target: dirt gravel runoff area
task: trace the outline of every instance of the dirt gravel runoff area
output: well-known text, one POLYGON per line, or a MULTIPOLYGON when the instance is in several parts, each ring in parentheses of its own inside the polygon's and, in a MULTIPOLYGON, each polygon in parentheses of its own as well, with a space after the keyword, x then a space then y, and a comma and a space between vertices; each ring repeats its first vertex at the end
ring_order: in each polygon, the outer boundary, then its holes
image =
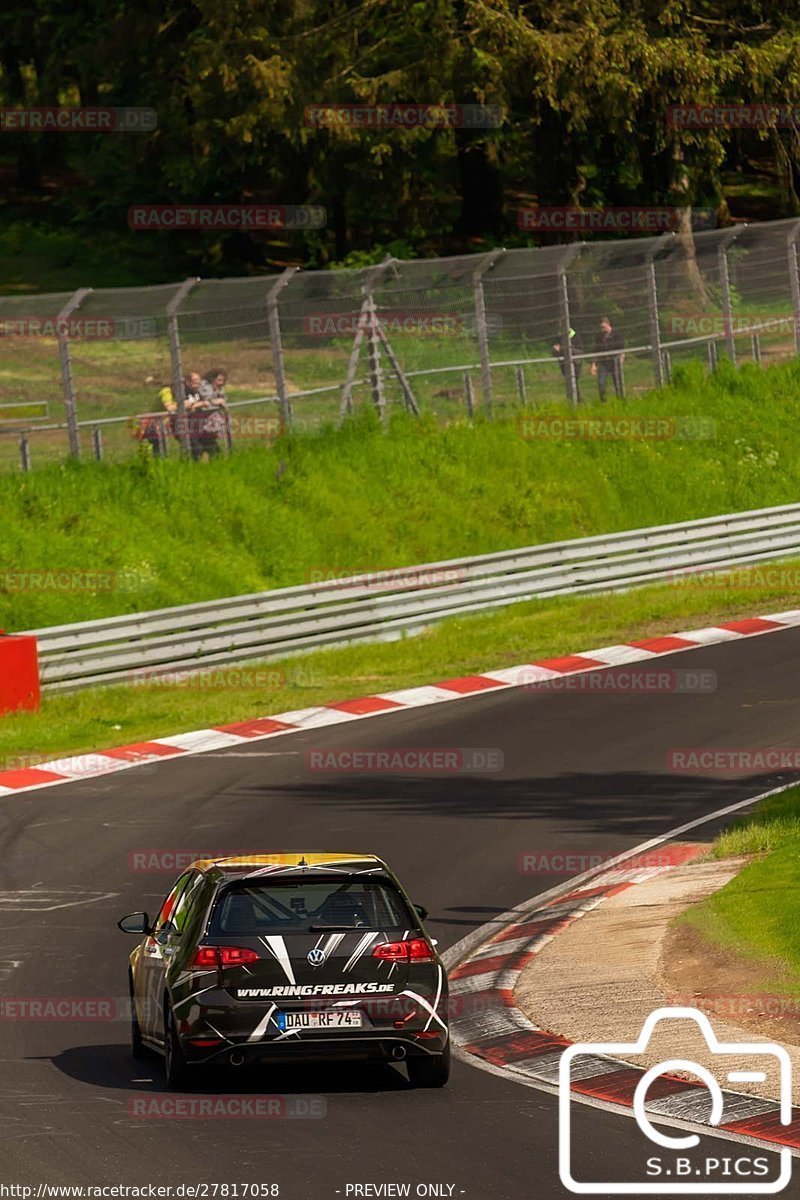
MULTIPOLYGON (((521 974, 514 994, 516 1004, 536 1026, 574 1042, 635 1042, 647 1017, 660 1007, 690 1007, 707 1014, 719 1042, 753 1043, 774 1041, 786 1047, 793 1064, 793 1103, 800 1102, 800 998, 768 993, 764 986, 765 965, 743 960, 734 953, 708 946, 691 927, 674 921, 690 907, 722 887, 740 871, 748 859, 690 862, 618 893, 576 921, 540 950, 521 974)), ((648 1069, 666 1060, 687 1059, 711 1070, 724 1086, 720 1059, 708 1048, 694 1020, 659 1021, 645 1053, 629 1060, 648 1069)), ((724 1072, 764 1072, 764 1081, 735 1081, 734 1090, 772 1099, 780 1097, 777 1062, 768 1056, 740 1055, 725 1058, 724 1072)))

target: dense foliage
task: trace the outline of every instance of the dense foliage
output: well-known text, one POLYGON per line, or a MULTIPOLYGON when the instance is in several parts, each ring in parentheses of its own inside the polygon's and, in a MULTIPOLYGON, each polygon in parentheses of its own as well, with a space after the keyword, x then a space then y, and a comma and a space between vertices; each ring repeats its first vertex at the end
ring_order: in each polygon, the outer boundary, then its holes
POLYGON ((797 208, 794 129, 673 131, 665 118, 669 105, 725 101, 793 103, 800 79, 799 22, 790 6, 770 0, 467 0, 274 0, 269 4, 238 0, 222 5, 204 0, 110 0, 33 0, 33 12, 9 6, 0 14, 0 99, 5 105, 100 104, 153 106, 158 112, 158 129, 147 134, 8 134, 1 147, 12 214, 46 212, 62 224, 125 232, 127 207, 134 202, 317 202, 328 209, 327 229, 278 241, 265 235, 216 234, 180 244, 203 259, 203 266, 259 265, 297 256, 317 265, 386 252, 427 253, 530 240, 517 230, 516 211, 524 203, 712 205, 725 215, 727 177, 769 178, 772 217, 797 208), (310 128, 303 115, 310 104, 393 102, 500 104, 504 122, 495 130, 310 128))

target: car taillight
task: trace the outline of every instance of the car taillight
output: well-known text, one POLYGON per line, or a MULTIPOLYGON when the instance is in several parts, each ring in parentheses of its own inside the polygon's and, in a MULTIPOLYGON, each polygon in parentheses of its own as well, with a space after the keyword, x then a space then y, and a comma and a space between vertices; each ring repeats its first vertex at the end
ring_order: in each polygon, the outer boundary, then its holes
POLYGON ((217 947, 213 946, 201 946, 197 950, 190 964, 191 967, 214 968, 219 966, 219 959, 217 947))
POLYGON ((250 964, 259 960, 258 953, 248 948, 223 946, 219 948, 220 954, 220 966, 225 967, 238 966, 250 964))
POLYGON ((209 968, 238 966, 250 964, 259 960, 259 955, 253 950, 248 948, 225 946, 201 946, 197 950, 190 964, 191 967, 209 968))
POLYGON ((425 938, 415 938, 408 940, 380 944, 373 950, 373 956, 380 959, 393 962, 413 962, 434 961, 435 955, 432 948, 425 938))

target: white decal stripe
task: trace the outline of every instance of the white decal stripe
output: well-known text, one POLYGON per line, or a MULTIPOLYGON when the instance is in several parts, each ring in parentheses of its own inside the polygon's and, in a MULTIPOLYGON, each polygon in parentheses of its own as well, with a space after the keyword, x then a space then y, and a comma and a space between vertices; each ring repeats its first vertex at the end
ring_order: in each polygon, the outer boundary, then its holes
POLYGON ((268 1025, 277 1006, 273 1003, 249 1036, 247 1040, 252 1043, 261 1040, 265 1033, 268 1025))
POLYGON ((443 975, 441 967, 437 963, 438 978, 436 995, 433 1004, 431 1014, 423 1029, 427 1030, 429 1027, 432 1019, 435 1014, 441 996, 443 980, 443 975))
POLYGON ((283 970, 290 984, 295 985, 296 982, 292 966, 286 946, 283 937, 279 935, 269 935, 260 939, 272 953, 283 970))
POLYGON ((343 973, 349 971, 366 951, 375 939, 379 936, 378 933, 372 932, 363 935, 356 947, 351 957, 343 968, 343 973))
POLYGON ((342 931, 341 933, 330 934, 325 944, 322 948, 326 958, 330 955, 334 953, 346 935, 342 931))
MULTIPOLYGON (((410 997, 418 1003, 426 1011, 430 1014, 431 1018, 437 1022, 441 1026, 445 1033, 449 1032, 447 1026, 436 1013, 429 1003, 423 997, 409 990, 405 990, 399 995, 405 995, 410 997)), ((424 1026, 427 1030, 428 1025, 424 1026)))

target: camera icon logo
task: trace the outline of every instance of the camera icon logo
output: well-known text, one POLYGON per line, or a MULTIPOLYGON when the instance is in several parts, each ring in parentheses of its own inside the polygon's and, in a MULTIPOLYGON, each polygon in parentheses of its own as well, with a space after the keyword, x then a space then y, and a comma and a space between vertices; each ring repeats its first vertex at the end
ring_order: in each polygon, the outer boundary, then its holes
POLYGON ((659 1115, 648 1109, 647 1092, 656 1079, 677 1072, 689 1074, 704 1083, 711 1104, 707 1120, 709 1137, 724 1121, 725 1099, 723 1086, 766 1081, 768 1066, 771 1080, 776 1069, 779 1089, 779 1118, 782 1125, 791 1124, 791 1061, 785 1048, 770 1042, 719 1042, 707 1016, 694 1008, 666 1007, 654 1011, 646 1020, 635 1043, 580 1043, 569 1046, 561 1056, 559 1070, 559 1171, 562 1185, 572 1193, 586 1195, 744 1195, 775 1194, 783 1190, 791 1180, 791 1152, 786 1146, 779 1151, 779 1175, 768 1179, 770 1158, 763 1154, 759 1159, 751 1146, 741 1146, 735 1157, 711 1158, 700 1149, 700 1137, 693 1133, 676 1135, 653 1123, 659 1115), (635 1058, 645 1053, 660 1022, 691 1021, 697 1025, 715 1070, 684 1057, 667 1058, 643 1072, 635 1090, 632 1104, 637 1125, 651 1146, 656 1146, 666 1153, 647 1159, 647 1179, 630 1182, 581 1180, 574 1177, 572 1149, 572 1084, 580 1057, 613 1056, 635 1066, 635 1058), (686 1152, 697 1151, 691 1159, 686 1152))

